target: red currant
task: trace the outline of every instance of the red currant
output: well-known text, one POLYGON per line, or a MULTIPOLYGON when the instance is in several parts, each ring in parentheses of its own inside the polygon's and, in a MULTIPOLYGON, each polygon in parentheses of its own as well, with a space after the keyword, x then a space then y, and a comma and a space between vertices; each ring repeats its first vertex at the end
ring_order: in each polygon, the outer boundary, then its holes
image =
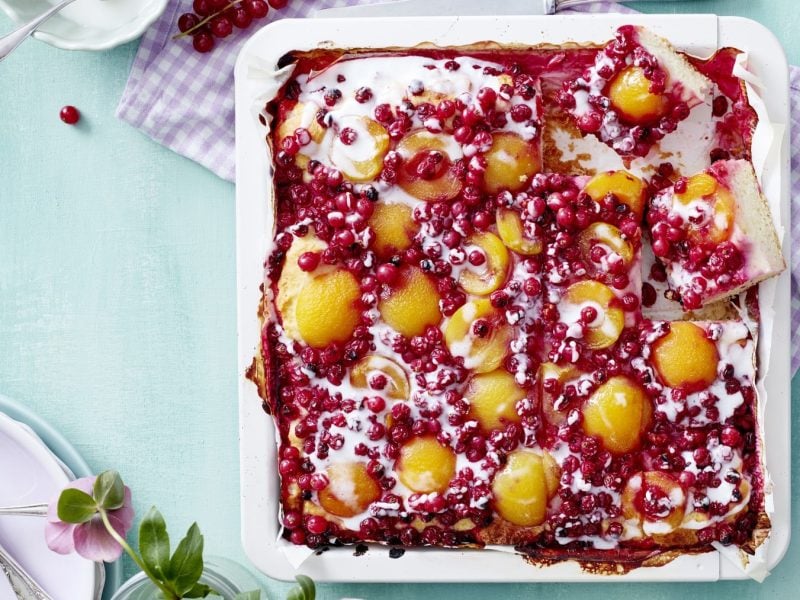
POLYGON ((269 0, 269 4, 272 8, 276 9, 280 9, 285 7, 288 3, 288 0, 269 0))
POLYGON ((184 13, 179 17, 178 22, 178 27, 181 32, 185 32, 194 27, 198 24, 200 20, 198 16, 193 13, 184 13))
POLYGON ((301 270, 308 272, 313 271, 319 265, 320 259, 320 254, 317 252, 303 252, 298 258, 298 265, 301 270))
POLYGON ((252 21, 252 16, 244 8, 238 7, 233 10, 232 17, 233 24, 237 27, 241 29, 245 29, 251 25, 252 21))
POLYGON ((269 6, 265 0, 247 0, 244 5, 245 8, 254 19, 258 19, 266 17, 269 10, 269 6))
POLYGON ((214 47, 215 44, 213 36, 207 32, 198 32, 193 39, 193 46, 197 52, 204 53, 210 52, 214 47))
POLYGON ((214 9, 211 0, 194 0, 193 5, 194 12, 198 15, 202 17, 206 17, 211 15, 214 11, 214 9))
POLYGON ((216 16, 210 23, 210 30, 213 35, 218 38, 224 38, 230 35, 233 31, 233 26, 228 18, 221 16, 216 16))
POLYGON ((70 125, 74 125, 79 121, 80 117, 80 113, 76 107, 68 105, 62 108, 60 112, 60 117, 63 122, 70 125))

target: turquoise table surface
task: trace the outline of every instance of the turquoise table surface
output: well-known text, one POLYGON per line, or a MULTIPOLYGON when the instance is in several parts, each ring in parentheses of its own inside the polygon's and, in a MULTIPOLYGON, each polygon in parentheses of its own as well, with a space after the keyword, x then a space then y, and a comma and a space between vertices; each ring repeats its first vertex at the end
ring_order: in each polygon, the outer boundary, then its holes
MULTIPOLYGON (((197 519, 205 535, 208 552, 246 562, 240 543, 235 324, 234 187, 186 159, 160 147, 113 116, 138 44, 134 42, 103 53, 63 52, 30 40, 0 65, 0 392, 25 403, 59 429, 80 451, 95 471, 116 467, 133 490, 138 515, 157 503, 176 537, 197 519), (74 103, 84 114, 79 126, 70 128, 59 121, 59 108, 74 103)), ((615 599, 632 593, 642 598, 789 598, 800 590, 800 488, 795 488, 792 512, 793 542, 788 553, 765 583, 661 584, 321 585, 321 597, 478 599, 482 598, 615 599)), ((784 44, 791 63, 800 64, 800 14, 796 0, 703 0, 630 5, 648 12, 712 12, 750 17, 768 26, 784 44)), ((800 416, 793 414, 792 477, 798 482, 800 416)), ((283 598, 290 585, 262 578, 270 599, 283 598)), ((793 379, 793 397, 800 395, 800 378, 793 379)), ((0 15, 0 32, 12 24, 0 15)))

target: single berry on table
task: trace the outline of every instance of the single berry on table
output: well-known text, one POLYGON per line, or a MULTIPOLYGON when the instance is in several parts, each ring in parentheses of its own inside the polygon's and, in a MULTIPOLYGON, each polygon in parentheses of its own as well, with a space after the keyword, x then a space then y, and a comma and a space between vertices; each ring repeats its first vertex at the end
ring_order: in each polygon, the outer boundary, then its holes
POLYGON ((276 9, 280 9, 285 7, 288 3, 288 0, 269 0, 269 4, 272 8, 276 9))
POLYGON ((79 121, 80 117, 80 113, 76 107, 68 105, 62 108, 60 112, 60 117, 63 122, 70 125, 74 125, 79 121))

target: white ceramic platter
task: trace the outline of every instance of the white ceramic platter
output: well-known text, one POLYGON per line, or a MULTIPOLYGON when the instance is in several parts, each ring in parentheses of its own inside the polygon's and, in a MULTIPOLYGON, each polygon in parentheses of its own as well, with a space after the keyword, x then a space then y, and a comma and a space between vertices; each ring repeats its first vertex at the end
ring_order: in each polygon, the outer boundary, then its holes
MULTIPOLYGON (((445 47, 489 40, 505 43, 605 42, 618 26, 628 23, 642 24, 670 40, 679 49, 704 57, 721 47, 733 46, 749 52, 749 68, 764 82, 764 97, 771 123, 788 125, 788 69, 782 46, 764 26, 744 18, 707 15, 567 15, 539 17, 466 17, 367 19, 281 20, 258 31, 243 48, 236 69, 238 340, 242 532, 245 551, 258 568, 274 578, 289 580, 296 573, 277 544, 279 495, 274 426, 264 413, 254 385, 243 376, 261 340, 257 314, 264 263, 272 230, 270 165, 262 129, 257 126, 251 107, 262 90, 247 75, 252 62, 273 66, 285 52, 320 47, 410 47, 428 41, 445 47)), ((620 578, 584 573, 575 562, 565 562, 544 568, 533 567, 513 553, 473 550, 411 549, 399 560, 390 558, 387 548, 372 548, 363 556, 355 557, 352 548, 334 548, 304 561, 298 570, 320 581, 445 581, 463 582, 494 581, 696 581, 745 578, 742 571, 715 552, 681 557, 661 568, 639 568, 620 578)), ((771 365, 765 382, 769 402, 766 415, 767 463, 775 484, 773 527, 767 558, 768 568, 778 563, 788 547, 790 531, 790 332, 788 327, 773 327, 772 339, 761 338, 760 352, 771 348, 771 365)), ((779 160, 768 161, 761 182, 772 205, 781 209, 775 216, 778 224, 789 224, 789 180, 788 127, 781 129, 779 160)), ((790 276, 788 270, 777 280, 775 324, 789 323, 790 276)), ((784 254, 789 264, 789 242, 784 239, 784 254)))
MULTIPOLYGON (((44 537, 45 521, 44 517, 0 516, 0 541, 7 550, 55 600, 93 600, 96 574, 94 563, 75 554, 64 556, 56 554, 48 549, 44 537)), ((18 422, 0 412, 0 506, 35 504, 51 501, 69 480, 64 468, 38 437, 18 422)), ((5 578, 0 575, 0 600, 16 600, 16 596, 5 578)))
MULTIPOLYGON (((139 37, 164 11, 169 0, 78 0, 42 25, 33 36, 58 48, 73 50, 101 50, 111 48, 139 37)), ((57 3, 57 0, 0 0, 0 8, 17 23, 27 22, 57 3)))

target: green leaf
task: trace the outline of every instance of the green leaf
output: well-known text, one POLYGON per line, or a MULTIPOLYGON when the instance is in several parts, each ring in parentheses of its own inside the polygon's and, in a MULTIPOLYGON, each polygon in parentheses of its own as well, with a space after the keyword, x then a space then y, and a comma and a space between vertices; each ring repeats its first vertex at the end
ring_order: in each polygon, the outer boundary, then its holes
POLYGON ((310 577, 303 575, 297 575, 296 578, 298 585, 292 588, 287 595, 287 600, 315 600, 315 585, 313 581, 310 577))
POLYGON ((100 474, 95 480, 93 492, 97 505, 106 510, 115 510, 121 508, 124 502, 124 484, 118 472, 111 469, 100 474))
POLYGON ((187 593, 183 594, 183 598, 204 598, 213 592, 218 595, 212 588, 205 584, 196 583, 187 593))
POLYGON ((63 490, 58 500, 57 509, 58 518, 63 522, 75 524, 84 523, 90 521, 97 512, 98 507, 94 499, 88 494, 78 489, 72 488, 68 488, 63 490))
POLYGON ((170 542, 165 521, 161 514, 154 505, 144 517, 140 525, 139 534, 139 547, 142 558, 147 567, 162 581, 166 580, 170 565, 170 542))
POLYGON ((170 561, 168 579, 172 584, 177 595, 181 596, 190 591, 198 581, 203 571, 203 537, 197 524, 193 523, 186 535, 179 543, 170 561))
POLYGON ((247 592, 241 592, 236 595, 233 600, 261 600, 261 590, 252 590, 247 592))

